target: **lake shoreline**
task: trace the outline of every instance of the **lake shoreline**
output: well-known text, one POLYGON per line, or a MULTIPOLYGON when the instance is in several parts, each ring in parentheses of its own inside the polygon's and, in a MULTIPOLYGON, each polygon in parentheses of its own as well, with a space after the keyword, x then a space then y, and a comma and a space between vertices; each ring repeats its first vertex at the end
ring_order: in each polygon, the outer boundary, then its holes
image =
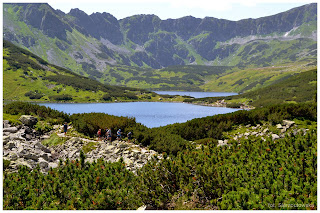
POLYGON ((217 114, 226 114, 241 110, 239 109, 220 107, 213 107, 203 106, 181 102, 174 103, 162 101, 164 102, 128 102, 106 103, 87 103, 89 104, 81 103, 38 103, 38 105, 48 107, 68 114, 97 113, 101 113, 123 117, 134 117, 136 121, 150 128, 169 125, 167 124, 183 123, 193 119, 216 115, 217 114))

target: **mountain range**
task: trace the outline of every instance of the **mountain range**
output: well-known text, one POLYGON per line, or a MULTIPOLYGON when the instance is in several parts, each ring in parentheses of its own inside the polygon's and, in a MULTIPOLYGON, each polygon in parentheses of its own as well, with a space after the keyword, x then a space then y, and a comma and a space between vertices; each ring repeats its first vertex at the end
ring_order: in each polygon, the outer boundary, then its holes
MULTIPOLYGON (((49 4, 35 3, 5 3, 3 7, 3 27, 4 39, 29 50, 50 63, 67 68, 78 74, 98 80, 103 83, 144 87, 140 80, 135 80, 133 77, 145 75, 154 77, 152 70, 157 70, 172 66, 186 65, 228 66, 247 67, 265 67, 295 62, 308 64, 314 62, 317 57, 317 3, 301 6, 272 16, 235 21, 206 17, 202 19, 188 16, 177 19, 162 20, 155 15, 135 15, 119 20, 109 13, 94 13, 89 15, 78 9, 73 9, 68 13, 53 9, 49 4)), ((177 78, 182 76, 173 75, 177 78)))

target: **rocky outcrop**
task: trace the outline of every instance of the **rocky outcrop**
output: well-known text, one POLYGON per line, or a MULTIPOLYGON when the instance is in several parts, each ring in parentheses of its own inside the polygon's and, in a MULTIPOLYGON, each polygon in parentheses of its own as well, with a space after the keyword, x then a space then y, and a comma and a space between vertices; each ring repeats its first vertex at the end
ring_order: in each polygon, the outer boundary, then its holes
POLYGON ((22 115, 19 119, 23 124, 27 126, 32 127, 38 122, 37 118, 29 115, 22 115))
POLYGON ((87 153, 85 162, 92 162, 101 158, 106 161, 113 162, 119 161, 122 157, 124 161, 126 168, 134 172, 145 164, 152 158, 162 159, 162 155, 156 152, 132 143, 130 143, 123 141, 113 141, 112 143, 108 142, 91 140, 78 137, 68 137, 68 140, 64 143, 60 145, 50 147, 44 146, 41 142, 46 139, 50 138, 50 134, 54 132, 58 132, 58 136, 65 137, 63 133, 59 133, 63 127, 58 125, 54 126, 54 130, 44 135, 39 135, 36 131, 25 125, 16 126, 10 126, 9 121, 4 121, 3 123, 5 127, 3 133, 3 159, 10 161, 8 171, 17 171, 20 165, 24 165, 32 169, 39 165, 42 172, 46 173, 52 168, 58 167, 60 159, 64 161, 67 159, 73 160, 80 159, 80 151, 90 144, 93 145, 93 149, 87 153))
POLYGON ((272 141, 276 141, 278 139, 284 138, 286 134, 291 134, 296 135, 301 132, 304 132, 301 134, 306 134, 306 133, 309 129, 300 128, 296 125, 294 121, 284 120, 283 120, 282 124, 278 124, 274 126, 275 130, 271 131, 270 129, 272 128, 269 124, 265 124, 263 125, 257 124, 256 126, 252 126, 249 124, 243 127, 244 126, 239 125, 237 130, 242 131, 244 127, 247 131, 243 133, 238 132, 237 134, 233 135, 228 135, 230 139, 218 140, 218 142, 217 146, 231 146, 231 144, 227 142, 231 140, 239 141, 241 138, 248 139, 250 138, 248 137, 261 137, 262 140, 266 141, 266 137, 267 138, 271 137, 272 141))

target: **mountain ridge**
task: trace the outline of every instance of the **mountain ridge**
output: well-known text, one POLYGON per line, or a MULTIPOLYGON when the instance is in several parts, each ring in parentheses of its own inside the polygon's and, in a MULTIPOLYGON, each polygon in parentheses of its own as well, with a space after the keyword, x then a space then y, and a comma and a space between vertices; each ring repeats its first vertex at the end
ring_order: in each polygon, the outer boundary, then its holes
MULTIPOLYGON (((78 9, 73 9, 67 14, 59 10, 55 10, 48 4, 34 3, 36 4, 4 4, 4 39, 8 40, 19 46, 27 49, 49 62, 66 68, 76 73, 104 82, 113 81, 111 70, 113 66, 129 66, 159 69, 175 65, 192 65, 264 67, 308 60, 315 61, 317 53, 316 43, 317 3, 302 6, 271 16, 254 19, 245 19, 238 21, 232 21, 208 17, 202 19, 189 16, 173 19, 161 20, 157 15, 135 15, 119 20, 109 13, 93 13, 89 15, 78 9)), ((126 78, 125 74, 118 73, 117 82, 120 82, 122 78, 126 78)))

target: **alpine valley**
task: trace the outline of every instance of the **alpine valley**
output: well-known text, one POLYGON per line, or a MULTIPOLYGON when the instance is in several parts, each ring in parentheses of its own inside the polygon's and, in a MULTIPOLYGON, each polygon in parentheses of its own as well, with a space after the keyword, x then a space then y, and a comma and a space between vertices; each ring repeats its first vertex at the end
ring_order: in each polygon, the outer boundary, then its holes
POLYGON ((7 4, 3 5, 3 27, 4 39, 29 50, 50 63, 63 67, 83 76, 111 85, 122 85, 147 89, 160 90, 226 91, 241 92, 262 87, 282 78, 286 78, 293 73, 304 71, 315 65, 317 54, 317 7, 316 3, 306 5, 281 13, 272 16, 236 21, 232 21, 208 17, 202 19, 189 16, 176 19, 162 20, 155 15, 137 15, 118 20, 109 13, 94 13, 89 15, 78 9, 73 9, 67 14, 59 10, 55 10, 48 4, 7 4), (262 67, 270 69, 259 69, 262 67))
MULTIPOLYGON (((202 19, 189 16, 176 19, 162 20, 154 15, 137 15, 118 20, 109 13, 94 13, 89 15, 78 9, 73 9, 67 14, 44 3, 3 3, 3 133, 2 142, 3 182, 3 210, 242 210, 317 210, 317 3, 309 4, 267 17, 232 21, 207 17, 202 19), (69 114, 36 103, 60 102, 75 110, 77 106, 102 102, 128 102, 141 101, 141 103, 120 103, 133 105, 128 111, 147 101, 182 102, 209 106, 238 108, 234 112, 197 118, 183 122, 149 128, 132 117, 110 115, 111 107, 102 106, 108 110, 101 112, 94 109, 88 113, 77 112, 69 114), (240 93, 232 96, 196 98, 189 96, 161 95, 149 90, 164 90, 226 92, 240 93)), ((147 107, 151 114, 150 119, 156 121, 155 105, 147 107)), ((170 117, 180 117, 175 112, 172 116, 165 108, 160 109, 170 117)), ((119 105, 119 103, 100 103, 103 105, 119 105)), ((201 110, 193 108, 186 113, 201 110)), ((165 103, 169 105, 183 103, 165 103)))

